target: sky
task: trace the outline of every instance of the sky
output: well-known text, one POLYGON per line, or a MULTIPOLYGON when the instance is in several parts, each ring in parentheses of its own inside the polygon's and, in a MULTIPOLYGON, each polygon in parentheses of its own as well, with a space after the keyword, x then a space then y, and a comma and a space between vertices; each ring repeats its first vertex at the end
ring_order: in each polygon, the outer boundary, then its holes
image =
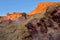
POLYGON ((0 0, 0 16, 6 16, 6 13, 9 12, 9 13, 16 12, 27 12, 25 13, 32 11, 34 8, 35 10, 35 8, 39 2, 48 2, 46 1, 53 2, 59 2, 60 0, 0 0))

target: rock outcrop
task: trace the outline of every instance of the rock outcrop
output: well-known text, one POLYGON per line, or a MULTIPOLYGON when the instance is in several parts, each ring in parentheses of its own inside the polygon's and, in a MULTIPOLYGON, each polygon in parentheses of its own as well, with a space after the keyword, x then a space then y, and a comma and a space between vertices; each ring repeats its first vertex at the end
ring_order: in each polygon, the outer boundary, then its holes
POLYGON ((28 31, 30 34, 32 38, 32 40, 60 40, 60 36, 59 38, 60 34, 60 21, 59 23, 60 19, 60 6, 58 5, 56 6, 55 4, 54 6, 49 6, 46 11, 44 15, 44 17, 40 18, 39 21, 36 19, 34 19, 38 21, 34 21, 33 19, 28 22, 25 26, 27 27, 28 31), (52 7, 52 10, 50 10, 51 8, 52 7))
POLYGON ((31 15, 41 12, 47 8, 48 6, 57 5, 55 4, 60 4, 60 2, 42 2, 38 3, 38 5, 35 9, 28 13, 30 15, 31 15))

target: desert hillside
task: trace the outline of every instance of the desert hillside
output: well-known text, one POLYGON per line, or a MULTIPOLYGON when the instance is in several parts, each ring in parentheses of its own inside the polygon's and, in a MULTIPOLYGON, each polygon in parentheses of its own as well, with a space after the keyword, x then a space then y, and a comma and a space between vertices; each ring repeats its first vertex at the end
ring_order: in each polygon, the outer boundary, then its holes
POLYGON ((24 12, 13 12, 12 14, 8 13, 7 12, 7 16, 0 16, 0 40, 60 40, 60 2, 42 2, 37 4, 39 5, 32 11, 27 14, 24 12))

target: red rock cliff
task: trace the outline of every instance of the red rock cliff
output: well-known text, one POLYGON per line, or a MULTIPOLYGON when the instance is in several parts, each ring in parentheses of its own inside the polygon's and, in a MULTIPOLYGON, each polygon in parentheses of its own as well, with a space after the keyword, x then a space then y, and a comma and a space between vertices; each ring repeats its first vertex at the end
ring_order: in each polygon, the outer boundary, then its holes
POLYGON ((57 4, 60 4, 60 2, 42 2, 38 3, 38 6, 32 11, 27 14, 30 15, 43 11, 45 9, 49 6, 57 4))
POLYGON ((11 14, 7 13, 7 17, 12 20, 15 20, 21 16, 23 14, 20 12, 14 12, 11 14))
POLYGON ((12 14, 8 13, 6 14, 8 15, 1 17, 3 18, 0 18, 2 20, 15 20, 21 16, 22 14, 22 12, 13 12, 12 14))

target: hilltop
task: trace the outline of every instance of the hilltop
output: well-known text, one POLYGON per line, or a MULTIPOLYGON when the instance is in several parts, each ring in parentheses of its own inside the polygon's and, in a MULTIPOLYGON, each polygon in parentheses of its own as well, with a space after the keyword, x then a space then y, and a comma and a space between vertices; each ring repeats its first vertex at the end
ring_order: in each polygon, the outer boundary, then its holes
MULTIPOLYGON (((33 15, 37 13, 41 12, 47 8, 48 6, 57 5, 55 4, 60 4, 60 2, 41 2, 39 3, 38 3, 37 7, 30 12, 27 13, 27 15, 33 15)), ((7 20, 12 19, 10 20, 15 20, 21 16, 23 12, 13 12, 11 13, 7 13, 6 16, 2 17, 3 21, 4 20, 6 19, 7 20), (7 19, 7 18, 8 18, 9 19, 7 19)))
POLYGON ((56 4, 60 4, 60 2, 42 2, 38 3, 38 4, 35 9, 30 12, 29 11, 29 15, 34 15, 32 14, 38 13, 44 10, 49 6, 56 5, 56 4))

